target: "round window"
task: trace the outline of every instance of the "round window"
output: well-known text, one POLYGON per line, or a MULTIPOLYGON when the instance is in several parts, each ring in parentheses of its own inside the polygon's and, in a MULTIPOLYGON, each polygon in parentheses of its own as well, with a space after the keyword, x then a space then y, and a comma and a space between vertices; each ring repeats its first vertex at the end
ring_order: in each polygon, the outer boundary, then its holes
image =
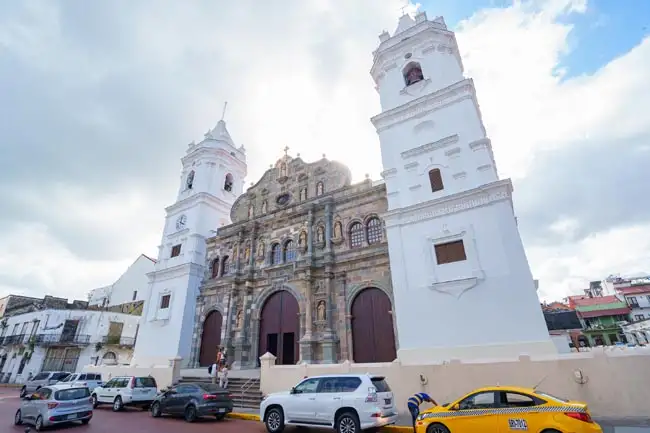
POLYGON ((276 199, 276 203, 281 206, 283 206, 289 203, 290 199, 290 195, 287 193, 281 195, 276 199))

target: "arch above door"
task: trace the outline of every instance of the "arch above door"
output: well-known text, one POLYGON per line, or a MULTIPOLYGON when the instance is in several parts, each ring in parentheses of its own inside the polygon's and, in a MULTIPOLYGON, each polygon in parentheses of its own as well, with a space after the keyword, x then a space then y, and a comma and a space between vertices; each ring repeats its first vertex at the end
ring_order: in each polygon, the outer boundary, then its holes
POLYGON ((216 362, 217 353, 221 343, 221 340, 223 317, 220 311, 214 310, 206 315, 203 325, 201 337, 201 344, 199 358, 199 365, 203 367, 211 365, 216 362))

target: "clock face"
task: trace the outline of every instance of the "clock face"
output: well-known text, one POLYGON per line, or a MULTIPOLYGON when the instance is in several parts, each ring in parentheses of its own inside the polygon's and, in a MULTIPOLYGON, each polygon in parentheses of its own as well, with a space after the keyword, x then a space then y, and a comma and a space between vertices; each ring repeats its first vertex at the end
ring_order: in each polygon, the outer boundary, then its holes
POLYGON ((187 218, 185 215, 182 215, 177 219, 176 224, 176 229, 179 230, 183 229, 184 228, 186 224, 187 218))

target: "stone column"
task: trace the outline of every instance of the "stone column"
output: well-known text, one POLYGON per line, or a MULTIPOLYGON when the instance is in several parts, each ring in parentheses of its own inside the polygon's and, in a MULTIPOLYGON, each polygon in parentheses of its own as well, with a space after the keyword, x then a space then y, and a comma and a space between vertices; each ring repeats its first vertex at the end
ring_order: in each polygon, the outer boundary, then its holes
POLYGON ((325 229, 326 251, 331 253, 332 248, 332 244, 331 240, 332 236, 332 202, 328 201, 325 205, 325 229))
POLYGON ((243 236, 244 238, 243 230, 240 230, 238 234, 237 239, 236 256, 233 261, 235 266, 236 273, 239 274, 241 269, 241 259, 240 261, 242 242, 243 244, 243 236))
POLYGON ((336 276, 337 289, 334 294, 339 325, 337 330, 340 340, 341 360, 352 360, 352 351, 349 342, 347 330, 350 322, 350 318, 348 314, 346 303, 347 297, 347 276, 344 271, 336 276))
POLYGON ((299 343, 300 349, 300 363, 310 363, 313 361, 312 352, 312 326, 313 328, 312 310, 313 304, 312 299, 311 280, 307 278, 302 281, 304 286, 305 299, 303 307, 304 308, 305 326, 305 331, 299 343))
POLYGON ((307 253, 308 257, 311 257, 313 252, 313 211, 311 208, 308 213, 308 217, 307 224, 308 228, 307 237, 307 253))
POLYGON ((257 228, 255 224, 254 224, 251 231, 250 236, 250 244, 251 244, 249 256, 249 261, 248 265, 249 267, 249 271, 252 272, 254 268, 256 253, 256 244, 257 228))
POLYGON ((192 368, 199 368, 199 360, 201 343, 202 339, 203 323, 202 321, 203 317, 205 302, 205 298, 199 295, 197 298, 196 306, 195 321, 193 333, 193 337, 191 353, 189 363, 188 365, 192 368))
POLYGON ((334 363, 337 361, 336 344, 337 339, 336 334, 333 330, 333 317, 332 317, 334 310, 332 303, 333 298, 332 294, 334 282, 334 276, 332 272, 326 272, 326 279, 325 283, 326 295, 326 323, 323 338, 322 348, 323 350, 323 363, 334 363))

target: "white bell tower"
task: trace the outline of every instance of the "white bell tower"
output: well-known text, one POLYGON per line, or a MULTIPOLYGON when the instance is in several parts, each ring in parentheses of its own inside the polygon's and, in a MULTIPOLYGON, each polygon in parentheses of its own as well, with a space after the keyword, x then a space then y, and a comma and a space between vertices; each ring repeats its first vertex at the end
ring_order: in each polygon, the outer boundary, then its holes
POLYGON ((545 323, 529 266, 518 230, 512 202, 512 185, 509 179, 499 180, 491 144, 482 121, 473 81, 463 77, 463 68, 454 33, 448 30, 442 16, 430 21, 422 11, 414 17, 403 15, 394 34, 382 33, 371 71, 381 101, 382 113, 371 119, 379 135, 389 209, 384 218, 386 223, 394 297, 400 360, 406 364, 427 364, 438 360, 516 357, 522 354, 538 355, 556 353, 545 323))
POLYGON ((132 364, 144 367, 155 365, 168 365, 171 358, 182 357, 184 367, 189 362, 195 315, 195 307, 200 285, 205 273, 206 259, 206 239, 213 236, 218 227, 230 224, 230 210, 237 197, 242 194, 247 168, 244 146, 236 147, 228 132, 224 121, 220 120, 214 129, 208 131, 200 143, 190 143, 182 160, 182 170, 177 201, 166 209, 166 219, 155 270, 149 276, 149 288, 139 329, 132 364))

